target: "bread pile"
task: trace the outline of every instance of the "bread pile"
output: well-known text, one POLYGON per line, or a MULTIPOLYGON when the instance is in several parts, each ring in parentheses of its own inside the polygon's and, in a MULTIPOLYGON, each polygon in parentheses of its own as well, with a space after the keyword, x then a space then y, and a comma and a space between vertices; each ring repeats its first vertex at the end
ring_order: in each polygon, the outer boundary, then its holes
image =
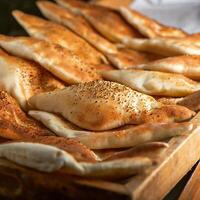
POLYGON ((30 36, 19 36, 15 37, 0 35, 0 136, 8 141, 0 143, 0 157, 43 172, 52 172, 57 171, 72 175, 96 178, 121 178, 144 172, 152 167, 156 162, 157 157, 169 147, 166 142, 169 138, 190 133, 196 125, 195 120, 191 121, 200 108, 199 92, 200 88, 200 38, 198 34, 190 35, 179 29, 165 26, 135 11, 125 7, 115 10, 105 7, 75 0, 56 0, 56 3, 45 1, 38 1, 37 5, 45 19, 18 11, 13 11, 13 16, 30 36))

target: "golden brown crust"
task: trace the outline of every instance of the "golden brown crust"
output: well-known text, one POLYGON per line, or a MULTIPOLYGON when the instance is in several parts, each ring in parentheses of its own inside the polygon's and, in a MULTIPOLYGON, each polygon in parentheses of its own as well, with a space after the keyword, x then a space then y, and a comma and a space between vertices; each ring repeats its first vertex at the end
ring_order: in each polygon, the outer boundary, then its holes
POLYGON ((75 138, 79 141, 87 146, 88 148, 93 149, 98 149, 125 148, 132 147, 137 145, 144 144, 148 142, 152 142, 165 140, 175 136, 183 135, 191 133, 191 131, 194 127, 192 123, 188 122, 178 123, 156 123, 152 122, 154 123, 147 123, 127 129, 123 130, 113 130, 102 132, 98 132, 94 134, 85 135, 81 135, 75 138))
POLYGON ((75 85, 68 87, 63 90, 57 90, 56 92, 46 93, 40 94, 30 98, 29 102, 33 107, 44 111, 60 113, 62 115, 67 119, 78 126, 85 129, 94 130, 106 130, 118 127, 124 125, 128 123, 137 123, 141 113, 145 110, 150 110, 154 107, 159 106, 153 97, 148 96, 137 92, 127 87, 113 82, 105 81, 94 81, 92 82, 75 85), (54 102, 57 102, 57 106, 55 108, 54 102))
POLYGON ((41 1, 37 2, 38 7, 44 16, 51 20, 61 24, 67 27, 84 39, 93 46, 100 51, 104 53, 116 53, 117 49, 115 45, 111 43, 104 38, 99 35, 90 25, 82 16, 75 14, 69 10, 61 7, 53 3, 46 1, 41 1))
POLYGON ((57 80, 54 76, 45 69, 37 64, 33 62, 16 57, 9 55, 6 53, 2 51, 0 51, 0 88, 6 91, 15 98, 23 109, 27 110, 28 108, 27 100, 32 96, 39 93, 51 91, 57 89, 61 89, 65 87, 65 86, 62 82, 57 80))
POLYGON ((132 39, 126 38, 123 40, 123 44, 127 47, 140 51, 145 52, 153 53, 165 56, 169 56, 188 55, 200 55, 200 45, 196 43, 193 43, 189 41, 185 40, 185 38, 181 39, 177 38, 163 38, 157 37, 159 38, 145 39, 140 39, 134 38, 132 39))
POLYGON ((142 64, 144 64, 154 60, 160 59, 161 57, 161 56, 149 53, 144 53, 136 51, 129 49, 122 48, 115 54, 107 54, 107 57, 110 62, 117 68, 120 69, 124 69, 135 68, 135 66, 142 64))
MULTIPOLYGON (((53 75, 43 68, 34 62, 33 62, 9 55, 4 52, 4 55, 3 55, 8 62, 8 65, 15 66, 13 65, 17 64, 17 66, 21 72, 21 78, 23 79, 23 83, 22 84, 27 87, 31 87, 32 93, 33 91, 32 95, 34 95, 38 93, 46 92, 55 90, 56 89, 61 89, 65 87, 65 86, 62 82, 57 80, 53 75)), ((0 58, 2 54, 0 52, 0 58)))
POLYGON ((194 113, 186 108, 180 106, 170 107, 166 109, 162 108, 160 103, 159 103, 152 97, 135 91, 130 88, 117 83, 106 81, 94 81, 92 82, 75 85, 68 87, 62 90, 58 90, 48 93, 39 94, 30 98, 29 103, 35 108, 44 111, 61 114, 66 119, 78 126, 85 129, 97 131, 103 130, 107 130, 125 125, 126 124, 139 124, 147 122, 150 120, 157 122, 162 122, 183 121, 191 118, 194 113))
POLYGON ((164 122, 166 123, 175 122, 179 122, 191 119, 195 114, 196 113, 183 106, 173 105, 165 105, 160 108, 156 108, 150 112, 143 112, 141 117, 141 121, 144 123, 160 123, 164 122))
POLYGON ((12 13, 15 18, 29 34, 30 36, 58 44, 74 52, 75 53, 87 63, 95 65, 102 64, 106 59, 103 55, 91 46, 84 40, 78 36, 68 29, 60 25, 43 19, 32 15, 26 14, 20 11, 16 10, 12 12, 12 13))
POLYGON ((119 10, 122 15, 127 21, 130 24, 139 31, 140 31, 140 33, 147 37, 151 38, 162 37, 173 37, 182 38, 188 35, 187 33, 180 29, 175 28, 167 26, 164 25, 134 10, 124 7, 123 7, 119 9, 119 10))
POLYGON ((45 136, 41 137, 41 136, 39 137, 28 139, 17 140, 17 142, 27 142, 44 144, 54 146, 71 154, 77 161, 82 162, 96 162, 96 157, 93 151, 89 150, 86 146, 77 141, 77 140, 60 137, 54 136, 45 136))
POLYGON ((81 13, 94 28, 105 37, 112 42, 120 42, 123 40, 120 38, 129 37, 127 38, 141 37, 141 36, 138 31, 134 29, 123 19, 119 13, 111 9, 104 7, 96 5, 89 4, 82 2, 74 0, 57 0, 57 3, 66 8, 77 13, 81 13))
POLYGON ((192 44, 192 43, 198 46, 200 46, 200 34, 198 33, 194 34, 192 34, 187 36, 183 38, 179 38, 180 41, 184 41, 185 43, 192 44))
POLYGON ((179 98, 167 97, 161 97, 163 98, 158 98, 157 101, 165 105, 175 105, 180 101, 184 98, 183 97, 179 98))
POLYGON ((26 115, 20 108, 14 99, 10 96, 4 91, 0 91, 0 136, 4 138, 11 139, 15 139, 32 138, 40 136, 45 136, 52 135, 52 133, 46 129, 39 123, 26 115))
POLYGON ((106 70, 112 70, 115 68, 111 65, 105 64, 98 64, 100 65, 96 65, 94 66, 97 71, 106 70))
POLYGON ((186 107, 191 110, 192 110, 196 112, 200 110, 200 100, 199 102, 200 96, 200 91, 196 91, 198 92, 195 92, 183 98, 162 98, 158 99, 159 102, 166 105, 180 105, 186 107))
POLYGON ((60 23, 66 26, 72 30, 86 40, 92 45, 96 47, 99 51, 102 51, 109 60, 115 67, 120 68, 127 68, 139 63, 141 64, 158 58, 158 56, 142 53, 134 52, 134 53, 129 50, 125 50, 123 49, 118 51, 115 45, 109 42, 99 35, 87 22, 82 16, 75 14, 67 9, 64 9, 52 3, 44 1, 38 3, 38 6, 42 13, 48 18, 58 23, 60 23))
POLYGON ((75 54, 62 46, 33 38, 25 37, 12 37, 1 35, 0 38, 0 46, 10 53, 15 55, 21 57, 32 60, 39 63, 42 66, 52 73, 57 77, 67 83, 72 84, 82 82, 86 82, 94 80, 101 79, 101 78, 94 68, 81 59, 75 54))
POLYGON ((114 9, 117 9, 122 6, 129 6, 127 5, 131 4, 132 0, 122 0, 124 1, 120 0, 91 0, 89 3, 95 4, 107 7, 114 9))
POLYGON ((144 64, 137 66, 133 67, 136 69, 143 69, 148 70, 165 72, 176 73, 185 75, 185 76, 193 79, 198 80, 200 79, 200 56, 198 55, 181 55, 183 56, 178 56, 165 58, 144 64))

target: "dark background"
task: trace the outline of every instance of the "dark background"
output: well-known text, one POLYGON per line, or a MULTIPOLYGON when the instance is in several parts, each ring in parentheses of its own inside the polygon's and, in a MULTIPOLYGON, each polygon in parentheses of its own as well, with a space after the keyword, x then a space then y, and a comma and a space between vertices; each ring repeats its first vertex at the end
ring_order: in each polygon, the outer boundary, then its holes
POLYGON ((39 16, 41 16, 40 12, 37 8, 35 2, 37 1, 35 0, 0 0, 0 32, 1 34, 14 35, 24 35, 25 33, 21 27, 17 24, 15 20, 12 16, 11 14, 12 10, 17 9, 24 11, 31 14, 35 14, 39 16))

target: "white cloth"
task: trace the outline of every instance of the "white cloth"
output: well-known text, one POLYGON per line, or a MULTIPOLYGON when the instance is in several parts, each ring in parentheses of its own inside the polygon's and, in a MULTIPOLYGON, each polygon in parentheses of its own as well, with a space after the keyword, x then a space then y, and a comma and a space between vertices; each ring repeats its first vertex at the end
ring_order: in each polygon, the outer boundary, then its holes
POLYGON ((181 28, 186 31, 190 33, 195 33, 200 32, 200 0, 135 0, 133 4, 131 5, 134 9, 138 10, 146 15, 151 17, 157 20, 162 23, 167 25, 176 27, 181 28))

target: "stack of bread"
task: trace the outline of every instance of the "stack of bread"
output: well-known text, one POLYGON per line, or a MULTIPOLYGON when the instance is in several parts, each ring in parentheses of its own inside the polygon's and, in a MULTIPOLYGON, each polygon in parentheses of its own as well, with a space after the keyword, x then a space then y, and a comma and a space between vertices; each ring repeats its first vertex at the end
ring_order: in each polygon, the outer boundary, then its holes
POLYGON ((38 1, 37 6, 46 19, 41 18, 15 10, 12 14, 19 24, 25 29, 29 36, 10 36, 0 35, 0 136, 5 139, 0 143, 0 157, 14 162, 20 165, 44 172, 60 171, 62 173, 84 177, 101 178, 121 178, 144 172, 156 164, 157 156, 168 148, 166 141, 170 138, 190 133, 197 124, 191 121, 200 109, 200 35, 190 35, 181 30, 163 25, 134 10, 124 7, 114 10, 102 6, 74 0, 56 0, 56 3, 45 1, 38 1), (156 156, 152 153, 156 150, 156 156))

